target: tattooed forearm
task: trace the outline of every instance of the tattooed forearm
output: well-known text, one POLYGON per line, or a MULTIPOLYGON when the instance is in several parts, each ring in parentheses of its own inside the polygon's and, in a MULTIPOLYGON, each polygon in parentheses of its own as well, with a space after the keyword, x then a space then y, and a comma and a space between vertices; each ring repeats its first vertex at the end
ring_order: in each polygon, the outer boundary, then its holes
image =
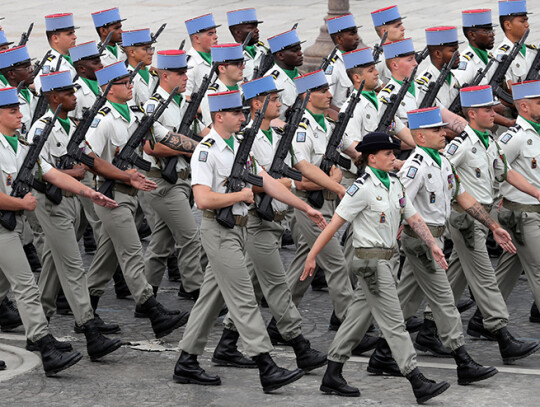
POLYGON ((193 152, 198 143, 190 138, 181 134, 177 133, 170 132, 164 139, 159 142, 170 148, 182 152, 186 152, 188 153, 193 152))
POLYGON ((467 123, 464 119, 459 116, 449 122, 449 123, 444 127, 449 129, 458 134, 459 134, 464 131, 465 127, 466 127, 467 123))
POLYGON ((420 216, 414 216, 411 218, 407 219, 409 226, 415 231, 418 236, 429 248, 433 247, 436 243, 430 231, 427 226, 423 220, 420 216))
POLYGON ((477 220, 490 229, 496 223, 494 220, 483 207, 480 203, 476 202, 468 208, 466 210, 467 213, 477 220))

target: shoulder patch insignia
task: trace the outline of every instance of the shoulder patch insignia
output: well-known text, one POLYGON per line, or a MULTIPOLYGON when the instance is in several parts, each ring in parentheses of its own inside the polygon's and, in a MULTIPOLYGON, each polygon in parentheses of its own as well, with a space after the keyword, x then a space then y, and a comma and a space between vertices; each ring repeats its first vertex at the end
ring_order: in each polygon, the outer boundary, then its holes
POLYGON ((499 46, 499 50, 500 50, 506 53, 507 52, 510 50, 510 46, 506 44, 502 45, 500 48, 499 46))
POLYGON ((457 150, 458 149, 458 145, 454 143, 452 143, 449 147, 447 152, 449 155, 453 155, 457 150))
POLYGON ((151 70, 149 71, 152 76, 157 77, 158 75, 158 74, 155 70, 151 70))
POLYGON ((516 124, 512 126, 508 129, 516 133, 520 130, 522 129, 520 125, 518 124, 516 124))
POLYGON ((382 103, 387 104, 389 103, 389 100, 383 96, 379 96, 379 99, 382 103))
POLYGON ((414 179, 417 173, 418 169, 415 167, 410 167, 407 173, 407 177, 413 179, 414 179))
POLYGON ((353 196, 359 189, 358 185, 352 184, 346 191, 348 195, 353 196))
POLYGON ((461 61, 459 64, 457 69, 460 70, 465 70, 467 66, 467 62, 465 61, 461 61))
POLYGON ((215 82, 209 86, 208 89, 213 91, 217 91, 219 88, 219 84, 215 82))
POLYGON ((421 162, 423 160, 423 156, 420 154, 415 154, 414 159, 416 159, 421 162))
POLYGON ((42 128, 37 128, 34 133, 35 136, 38 136, 42 134, 43 130, 42 128))
POLYGON ((395 89, 395 86, 393 84, 389 84, 385 86, 381 91, 381 92, 385 92, 390 93, 395 89))
POLYGON ((200 151, 199 157, 199 161, 204 162, 208 161, 207 160, 208 155, 208 151, 200 151))
POLYGON ((328 65, 328 66, 325 71, 325 75, 332 75, 334 67, 332 66, 334 65, 328 65))
POLYGON ((305 142, 306 138, 306 132, 298 132, 296 137, 296 141, 299 142, 305 142))
POLYGON ((92 128, 96 128, 98 125, 101 119, 97 118, 94 118, 94 119, 91 124, 91 126, 92 128))
POLYGON ((364 184, 365 180, 367 180, 369 177, 370 176, 369 173, 363 173, 355 182, 362 185, 364 184))
POLYGON ((512 134, 508 133, 507 133, 500 139, 501 143, 506 144, 508 143, 513 136, 512 134))
POLYGON ((200 144, 207 146, 207 147, 211 147, 215 142, 215 140, 210 138, 200 144))
POLYGON ((110 108, 105 106, 105 107, 102 108, 98 113, 104 116, 110 112, 111 110, 110 108))
POLYGON ((42 73, 45 74, 51 73, 50 72, 50 66, 46 65, 45 64, 42 68, 42 73))
POLYGON ((146 109, 146 113, 150 113, 149 114, 154 112, 155 108, 155 104, 150 104, 148 105, 147 105, 146 109))
POLYGON ((280 74, 281 73, 277 70, 274 70, 271 74, 275 80, 276 79, 277 79, 280 74))

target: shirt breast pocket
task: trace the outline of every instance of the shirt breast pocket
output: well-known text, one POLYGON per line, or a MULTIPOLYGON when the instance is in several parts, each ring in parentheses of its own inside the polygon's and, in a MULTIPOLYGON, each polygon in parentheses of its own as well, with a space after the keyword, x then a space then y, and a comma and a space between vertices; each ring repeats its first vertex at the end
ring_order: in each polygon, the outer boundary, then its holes
POLYGON ((529 145, 525 148, 523 149, 522 154, 526 162, 527 162, 531 169, 537 169, 538 165, 538 163, 540 160, 540 144, 535 143, 535 144, 529 146, 529 145))
POLYGON ((382 201, 376 201, 371 203, 370 207, 371 213, 370 217, 377 219, 380 224, 386 224, 388 221, 388 217, 391 216, 391 212, 393 212, 391 208, 390 202, 380 200, 382 201))
POLYGON ((60 158, 66 153, 66 148, 61 142, 57 141, 56 141, 51 144, 50 149, 50 154, 54 161, 54 162, 50 164, 54 164, 56 166, 58 166, 60 158))
POLYGON ((7 164, 3 163, 2 166, 2 178, 4 183, 0 189, 0 190, 4 190, 8 195, 11 191, 11 187, 16 177, 17 173, 17 169, 15 165, 7 164))

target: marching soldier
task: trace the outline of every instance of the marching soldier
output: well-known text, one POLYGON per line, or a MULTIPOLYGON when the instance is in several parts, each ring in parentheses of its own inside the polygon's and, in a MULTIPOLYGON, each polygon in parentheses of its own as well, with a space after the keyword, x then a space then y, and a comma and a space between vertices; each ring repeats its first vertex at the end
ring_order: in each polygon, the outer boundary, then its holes
POLYGON ((390 260, 396 250, 396 237, 403 217, 428 246, 431 254, 442 269, 447 267, 443 252, 437 245, 428 228, 409 200, 397 176, 387 171, 393 170, 395 157, 392 151, 397 147, 391 136, 383 133, 368 133, 357 146, 366 165, 365 173, 351 186, 337 208, 330 223, 317 239, 308 255, 301 279, 313 274, 318 256, 335 234, 347 221, 351 222, 354 233, 355 256, 351 266, 358 279, 358 284, 346 316, 329 349, 327 368, 320 387, 322 392, 348 397, 360 397, 359 389, 348 385, 342 374, 342 370, 353 349, 368 329, 373 315, 387 340, 401 372, 411 383, 417 402, 422 403, 440 394, 450 388, 447 382, 436 383, 424 377, 417 366, 415 351, 405 325, 396 290, 396 286, 390 260))
POLYGON ((218 37, 216 29, 220 25, 216 25, 212 13, 193 18, 185 21, 187 30, 192 46, 187 53, 187 61, 189 70, 188 81, 186 87, 186 94, 190 95, 197 90, 205 75, 209 74, 211 67, 211 47, 217 44, 218 37))
MULTIPOLYGON (((484 336, 498 340, 500 353, 505 364, 526 357, 540 349, 540 343, 516 340, 507 329, 509 315, 504 299, 497 285, 497 280, 486 249, 487 227, 455 205, 449 218, 450 232, 454 245, 447 274, 457 303, 468 283, 479 309, 469 322, 467 333, 475 337, 484 336)), ((460 90, 461 105, 469 123, 463 132, 447 146, 445 152, 466 190, 489 212, 493 204, 493 186, 495 181, 506 181, 517 188, 530 194, 536 199, 540 199, 540 191, 531 186, 521 175, 511 168, 499 145, 494 139, 490 131, 494 122, 494 113, 493 106, 499 102, 494 101, 491 87, 486 85, 476 87, 464 88, 460 90)))
MULTIPOLYGON (((56 299, 61 285, 75 317, 76 324, 83 329, 86 336, 88 353, 92 360, 96 360, 118 349, 121 345, 121 340, 105 338, 101 332, 115 333, 119 330, 118 325, 106 325, 99 317, 94 315, 90 301, 84 268, 78 245, 77 230, 80 226, 81 208, 79 199, 71 192, 62 189, 61 202, 54 202, 42 192, 36 192, 37 206, 36 215, 45 235, 44 253, 42 257, 43 267, 38 284, 46 317, 50 318, 55 309, 56 299)), ((41 76, 42 91, 47 97, 50 107, 54 112, 61 105, 60 112, 49 137, 40 154, 41 159, 56 166, 66 153, 66 146, 76 126, 68 117, 68 111, 72 110, 76 104, 75 91, 69 71, 61 71, 41 76)), ((50 110, 31 127, 29 134, 29 141, 40 135, 48 121, 52 120, 54 114, 50 110)), ((92 191, 92 201, 97 203, 104 202, 103 206, 111 208, 116 207, 116 203, 88 187, 83 187, 88 191, 92 191)), ((60 171, 76 179, 84 178, 85 169, 79 164, 70 169, 60 171)), ((27 350, 37 350, 35 344, 27 342, 27 350)))
POLYGON ((129 103, 141 107, 151 96, 157 88, 159 80, 156 72, 147 68, 151 66, 155 47, 152 45, 154 42, 149 29, 139 29, 141 30, 122 31, 122 47, 127 55, 126 66, 131 73, 141 61, 142 65, 133 81, 133 97, 129 103))
MULTIPOLYGON (((540 281, 537 264, 539 255, 537 234, 540 217, 538 200, 507 183, 502 183, 500 189, 503 199, 499 214, 499 220, 510 232, 516 244, 517 254, 503 253, 496 268, 495 272, 501 293, 506 300, 516 285, 518 279, 524 270, 535 301, 532 308, 530 318, 533 323, 538 310, 536 304, 540 304, 540 281)), ((508 130, 499 140, 509 164, 527 179, 535 189, 540 189, 540 181, 537 162, 540 158, 540 114, 538 106, 540 99, 540 80, 512 84, 514 103, 519 114, 515 125, 508 130)))
MULTIPOLYGON (((200 367, 197 358, 204 350, 208 337, 224 301, 238 332, 246 346, 246 351, 258 366, 263 391, 268 392, 298 380, 305 373, 299 369, 291 371, 278 367, 268 353, 273 349, 255 298, 253 285, 245 261, 248 213, 247 205, 254 202, 252 188, 245 187, 239 192, 226 193, 225 180, 229 175, 240 146, 233 133, 238 132, 244 119, 241 96, 239 90, 209 95, 213 120, 212 130, 195 149, 191 165, 193 191, 198 208, 204 211, 201 229, 202 243, 209 260, 199 298, 196 302, 180 345, 182 351, 174 370, 174 380, 180 383, 190 383, 204 385, 221 385, 219 376, 209 375, 200 367), (230 229, 217 222, 216 211, 231 205, 236 224, 230 229)), ((262 177, 264 192, 276 199, 306 212, 310 219, 322 228, 325 222, 321 214, 291 194, 283 184, 269 176, 251 156, 246 164, 247 170, 262 177)))
MULTIPOLYGON (((76 76, 76 71, 69 55, 69 48, 75 46, 77 37, 75 31, 80 27, 75 27, 72 13, 64 13, 45 16, 46 30, 46 34, 51 53, 49 57, 45 62, 42 68, 42 74, 47 74, 56 71, 56 67, 59 66, 58 71, 70 71, 72 79, 76 76), (59 59, 61 57, 60 65, 58 65, 59 59)), ((40 76, 35 77, 35 88, 38 93, 41 89, 40 76)))
MULTIPOLYGON (((407 17, 401 17, 397 5, 396 5, 371 12, 372 20, 377 34, 381 40, 386 32, 387 36, 386 42, 395 42, 405 39, 405 28, 402 20, 407 17)), ((380 76, 379 80, 381 85, 387 84, 390 79, 392 74, 389 70, 385 60, 385 56, 382 49, 380 49, 379 59, 376 66, 380 76)))
POLYGON ((212 122, 211 115, 209 108, 208 96, 213 93, 220 93, 230 91, 239 90, 239 85, 242 81, 244 76, 243 72, 245 64, 242 44, 223 44, 212 46, 211 51, 212 63, 217 65, 217 80, 209 86, 205 96, 201 103, 200 108, 202 115, 202 123, 206 126, 210 126, 212 122))
MULTIPOLYGON (((405 319, 410 318, 416 313, 425 294, 433 312, 434 321, 426 318, 415 340, 415 347, 420 350, 432 352, 434 347, 436 356, 453 356, 457 365, 458 384, 464 385, 486 379, 496 374, 497 370, 492 367, 484 367, 476 363, 468 354, 466 350, 460 314, 455 306, 453 294, 445 271, 434 262, 429 249, 419 238, 409 225, 405 223, 401 239, 402 247, 407 257, 398 286, 398 294, 405 319), (437 331, 441 334, 442 345, 437 337, 437 331), (444 354, 439 351, 443 345, 450 353, 443 348, 444 354)), ((499 243, 507 250, 515 250, 506 231, 492 219, 482 206, 461 187, 447 158, 439 153, 446 143, 439 106, 408 112, 410 129, 418 145, 398 174, 409 199, 427 225, 438 246, 442 249, 444 245, 443 238, 446 222, 451 212, 451 201, 455 199, 458 204, 482 223, 491 229, 499 243)))
POLYGON ((359 26, 356 25, 352 14, 345 15, 331 18, 326 21, 329 33, 334 44, 338 46, 338 51, 335 56, 326 69, 325 73, 328 77, 329 88, 332 95, 331 109, 339 111, 349 96, 353 89, 353 85, 347 74, 343 58, 343 54, 354 50, 358 47, 360 40, 358 33, 359 26))
POLYGON ((122 21, 126 21, 120 17, 119 9, 115 7, 110 9, 100 11, 92 13, 93 22, 101 42, 105 41, 111 30, 113 33, 109 42, 106 47, 102 56, 102 62, 105 66, 117 62, 126 60, 126 55, 121 47, 122 43, 122 21))
MULTIPOLYGON (((181 256, 178 257, 179 269, 182 276, 182 281, 179 293, 184 297, 196 299, 203 280, 203 274, 201 268, 201 248, 199 231, 191 210, 190 197, 192 193, 189 181, 190 169, 188 161, 192 153, 178 152, 160 143, 152 143, 146 141, 144 158, 152 163, 152 168, 147 174, 148 178, 157 184, 158 188, 145 194, 146 203, 154 209, 157 214, 150 242, 145 254, 145 273, 149 282, 153 287, 156 294, 163 277, 167 260, 176 247, 181 248, 181 256), (177 182, 165 180, 162 172, 171 156, 178 159, 174 172, 177 176, 177 182)), ((154 126, 154 137, 161 139, 171 131, 176 132, 184 114, 187 104, 180 94, 184 92, 187 80, 187 67, 185 51, 178 50, 158 51, 157 58, 157 66, 160 85, 154 95, 145 104, 144 108, 147 114, 151 114, 159 102, 168 98, 175 87, 179 87, 178 93, 158 120, 154 126)))
POLYGON ((248 34, 251 32, 253 33, 249 44, 245 47, 244 52, 245 65, 244 72, 244 81, 248 81, 252 80, 254 70, 259 67, 263 56, 269 51, 262 41, 259 41, 259 30, 258 25, 263 21, 258 21, 255 9, 251 8, 246 8, 227 12, 227 17, 229 29, 235 41, 240 44, 243 44, 248 34))
POLYGON ((280 95, 280 100, 282 104, 280 116, 280 119, 285 120, 285 113, 289 107, 293 104, 297 96, 297 92, 294 80, 300 75, 297 67, 301 66, 303 62, 303 55, 301 45, 304 41, 300 41, 295 29, 274 36, 267 39, 274 58, 275 64, 270 72, 276 83, 276 87, 283 90, 280 95))
MULTIPOLYGON (((138 204, 136 187, 142 190, 152 190, 156 188, 156 184, 146 179, 132 169, 123 171, 113 166, 104 165, 98 177, 98 187, 107 179, 115 179, 114 198, 119 204, 118 208, 110 209, 95 206, 96 213, 102 223, 102 237, 88 273, 88 286, 93 309, 96 310, 101 296, 114 271, 110 270, 104 271, 98 266, 115 252, 129 288, 135 299, 149 315, 155 335, 159 338, 167 335, 187 322, 188 312, 178 313, 166 310, 154 297, 152 286, 147 282, 144 272, 144 260, 142 256, 142 249, 134 219, 138 204)), ((134 106, 130 107, 127 103, 132 97, 132 86, 130 82, 130 75, 122 61, 95 72, 99 85, 103 89, 109 82, 113 82, 106 104, 95 119, 86 137, 87 143, 92 152, 91 156, 100 157, 105 161, 111 163, 116 155, 125 145, 138 126, 143 114, 142 108, 134 106)), ((99 164, 102 160, 96 160, 99 164)))

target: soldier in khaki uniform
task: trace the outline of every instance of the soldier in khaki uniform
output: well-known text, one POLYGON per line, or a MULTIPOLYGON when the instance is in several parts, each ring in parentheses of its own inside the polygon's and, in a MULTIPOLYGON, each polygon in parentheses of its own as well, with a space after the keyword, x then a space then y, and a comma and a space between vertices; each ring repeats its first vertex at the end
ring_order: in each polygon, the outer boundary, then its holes
MULTIPOLYGON (((454 246, 450 260, 448 275, 456 303, 460 299, 467 282, 480 309, 469 322, 467 333, 474 336, 488 336, 497 340, 503 362, 508 363, 525 357, 540 349, 540 344, 534 342, 520 341, 514 338, 507 329, 509 315, 504 299, 497 285, 497 281, 486 248, 487 227, 474 219, 460 207, 454 206, 449 221, 451 234, 454 246), (482 314, 485 318, 482 325, 482 314)), ((499 145, 494 139, 490 131, 493 126, 495 114, 493 108, 494 102, 491 87, 487 85, 460 89, 461 104, 469 123, 462 134, 454 139, 445 149, 446 155, 455 168, 465 189, 489 212, 493 204, 493 186, 495 181, 505 181, 540 200, 540 191, 531 186, 524 178, 509 165, 499 145)))
POLYGON ((215 24, 213 14, 205 14, 205 15, 193 18, 185 21, 187 30, 192 46, 187 53, 187 61, 189 69, 188 74, 188 80, 185 91, 188 96, 197 90, 205 75, 209 74, 211 67, 211 47, 217 44, 218 38, 216 28, 220 26, 215 24))
POLYGON ((102 56, 102 61, 104 65, 109 65, 117 62, 126 60, 126 55, 121 46, 122 42, 122 22, 126 19, 122 19, 119 12, 117 7, 109 9, 91 13, 95 28, 99 36, 101 42, 105 41, 110 32, 114 32, 102 56))
POLYGON ((329 361, 320 389, 326 393, 349 397, 360 397, 360 390, 348 385, 342 375, 343 366, 355 346, 366 332, 373 315, 392 349, 402 373, 410 381, 417 401, 421 403, 444 392, 449 386, 447 382, 436 383, 425 378, 417 367, 415 351, 405 325, 398 298, 390 260, 396 249, 396 238, 402 218, 406 219, 409 224, 428 246, 435 261, 443 268, 447 267, 442 250, 438 247, 429 230, 408 199, 404 189, 396 175, 389 175, 388 171, 393 170, 395 157, 392 150, 397 147, 391 136, 383 133, 369 133, 357 147, 367 165, 364 174, 351 186, 337 208, 331 222, 315 242, 308 256, 301 279, 304 279, 314 272, 318 255, 336 232, 348 221, 352 223, 355 257, 351 265, 353 271, 357 276, 358 284, 345 318, 330 347, 328 357, 329 361))
MULTIPOLYGON (((88 272, 88 285, 93 309, 96 310, 99 300, 112 276, 111 270, 103 271, 99 266, 102 261, 111 261, 111 247, 113 247, 130 290, 136 301, 149 315, 155 335, 159 338, 167 335, 187 322, 188 312, 167 311, 154 297, 152 286, 148 283, 144 273, 144 260, 142 254, 142 249, 134 219, 138 205, 137 190, 134 186, 146 191, 155 189, 157 185, 143 177, 133 169, 123 171, 113 166, 104 166, 95 170, 99 173, 98 186, 106 179, 118 180, 114 187, 114 198, 119 204, 118 208, 110 209, 95 207, 96 213, 102 223, 102 238, 88 272)), ((143 113, 140 107, 131 107, 126 103, 132 98, 132 86, 130 82, 130 75, 122 61, 95 72, 102 90, 109 82, 113 82, 106 104, 96 117, 86 137, 87 144, 92 151, 91 155, 111 163, 116 155, 125 145, 140 123, 143 113)), ((96 160, 99 164, 102 160, 96 160)))
MULTIPOLYGON (((524 269, 535 301, 531 310, 531 323, 538 317, 538 309, 536 304, 540 304, 540 278, 538 265, 540 253, 538 246, 539 239, 538 234, 540 218, 540 206, 537 199, 521 191, 508 183, 502 183, 500 191, 504 198, 499 214, 499 220, 511 233, 516 244, 517 254, 503 253, 496 268, 495 272, 501 293, 505 299, 510 295, 524 269)), ((510 165, 526 178, 535 188, 540 189, 540 177, 537 163, 540 159, 540 115, 538 102, 540 98, 540 80, 521 83, 517 83, 512 86, 514 102, 519 114, 515 125, 499 138, 501 147, 510 165)))
MULTIPOLYGON (((54 311, 56 299, 61 285, 75 317, 76 324, 83 329, 86 336, 88 352, 93 361, 118 349, 121 345, 121 340, 105 338, 101 332, 118 332, 118 325, 106 325, 99 317, 94 315, 89 296, 85 272, 77 242, 78 240, 77 232, 81 222, 81 206, 78 198, 72 192, 61 190, 60 202, 54 202, 42 192, 35 192, 38 203, 36 215, 45 235, 44 253, 42 259, 44 267, 40 275, 38 284, 46 315, 49 319, 54 311)), ((76 127, 68 117, 68 112, 76 105, 75 91, 69 71, 56 72, 41 77, 42 91, 46 96, 51 109, 56 110, 58 106, 62 105, 59 115, 40 155, 41 159, 56 166, 66 153, 66 147, 76 127)), ((29 133, 29 141, 32 141, 42 133, 46 125, 53 117, 53 111, 49 111, 33 125, 29 133)), ((77 179, 83 179, 86 170, 79 163, 72 168, 58 170, 77 179)), ((111 208, 117 204, 98 193, 93 192, 111 208)), ((35 348, 34 344, 28 343, 27 348, 35 348)))
POLYGON ((259 30, 258 25, 263 21, 258 21, 255 9, 251 8, 246 8, 227 12, 227 17, 229 29, 235 41, 240 44, 243 44, 248 34, 251 32, 253 33, 250 41, 244 50, 245 65, 244 72, 244 82, 249 81, 253 79, 254 70, 259 67, 262 59, 269 51, 262 41, 259 40, 259 30))
MULTIPOLYGON (((197 356, 203 352, 210 332, 224 301, 228 308, 230 316, 244 342, 249 356, 253 358, 259 368, 261 384, 265 392, 269 392, 299 379, 304 373, 300 370, 290 371, 276 366, 269 353, 272 347, 256 302, 253 286, 245 260, 247 232, 245 227, 248 219, 248 204, 253 203, 253 192, 248 186, 237 192, 226 193, 225 181, 229 176, 240 145, 232 134, 239 130, 244 118, 242 111, 242 102, 239 91, 210 94, 210 109, 213 113, 213 128, 195 150, 191 164, 193 190, 197 206, 204 211, 201 232, 202 243, 209 260, 200 295, 193 309, 180 346, 182 351, 174 370, 174 380, 180 383, 190 383, 206 385, 220 385, 220 377, 208 374, 198 365, 197 356), (230 229, 216 222, 216 211, 232 205, 232 212, 235 218, 235 225, 230 229)), ((305 211, 308 216, 321 227, 326 224, 322 215, 297 198, 282 184, 270 177, 251 156, 246 164, 246 170, 262 176, 264 192, 276 199, 305 211)))
MULTIPOLYGON (((482 206, 461 187, 447 158, 438 153, 445 145, 445 134, 439 108, 435 107, 408 112, 409 126, 417 142, 417 146, 398 174, 407 192, 407 196, 427 225, 441 250, 444 244, 442 236, 451 210, 451 203, 453 199, 469 213, 492 230, 498 242, 507 250, 515 250, 506 231, 492 219, 482 206)), ((449 349, 457 364, 458 383, 463 385, 486 379, 496 374, 497 370, 493 367, 485 368, 476 363, 466 352, 461 320, 446 273, 433 260, 429 249, 419 238, 409 225, 405 224, 401 238, 402 247, 407 257, 398 286, 398 294, 405 319, 415 315, 424 296, 427 296, 435 321, 425 318, 423 327, 416 336, 415 347, 421 350, 431 350, 434 341, 439 345, 437 331, 440 333, 444 346, 449 349)))
MULTIPOLYGON (((191 153, 174 151, 161 143, 151 143, 146 141, 144 158, 152 163, 152 168, 147 176, 158 185, 157 189, 144 194, 147 202, 157 214, 150 243, 145 254, 145 273, 149 282, 153 287, 156 294, 163 277, 167 260, 176 247, 181 249, 178 261, 182 279, 180 291, 185 296, 197 297, 203 278, 201 263, 201 249, 199 232, 192 213, 190 201, 191 187, 189 182, 190 168, 187 160, 191 157, 191 153), (177 180, 173 183, 163 178, 162 172, 170 157, 177 157, 176 171, 177 180)), ((147 114, 151 114, 161 101, 166 100, 175 87, 179 87, 178 93, 158 120, 154 125, 154 138, 161 141, 170 131, 176 132, 182 120, 187 104, 180 93, 184 92, 187 80, 187 69, 185 52, 178 50, 158 51, 157 58, 157 65, 160 84, 155 94, 145 103, 144 108, 147 114)))

